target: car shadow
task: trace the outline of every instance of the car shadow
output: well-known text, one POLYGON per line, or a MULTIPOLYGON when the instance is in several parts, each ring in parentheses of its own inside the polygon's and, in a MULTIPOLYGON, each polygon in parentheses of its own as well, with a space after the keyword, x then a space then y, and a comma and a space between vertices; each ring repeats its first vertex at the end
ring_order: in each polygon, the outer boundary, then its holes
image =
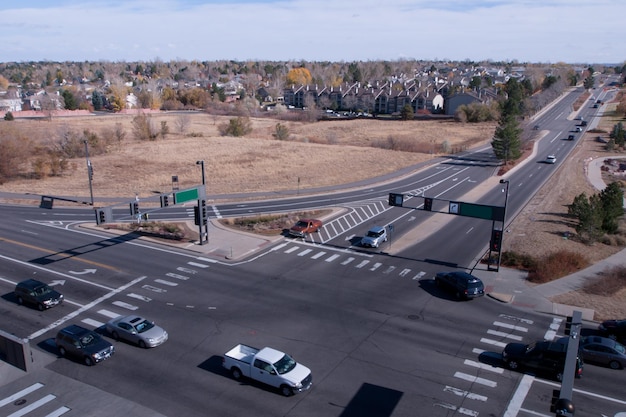
POLYGON ((424 278, 417 281, 421 288, 427 292, 432 296, 445 300, 452 301, 470 301, 463 299, 459 299, 451 293, 440 287, 435 284, 434 278, 424 278))
POLYGON ((238 380, 234 379, 229 371, 222 366, 223 357, 218 355, 213 355, 198 365, 198 368, 226 378, 228 378, 242 386, 251 386, 268 392, 275 393, 280 395, 280 390, 271 386, 262 383, 246 377, 243 377, 238 380))

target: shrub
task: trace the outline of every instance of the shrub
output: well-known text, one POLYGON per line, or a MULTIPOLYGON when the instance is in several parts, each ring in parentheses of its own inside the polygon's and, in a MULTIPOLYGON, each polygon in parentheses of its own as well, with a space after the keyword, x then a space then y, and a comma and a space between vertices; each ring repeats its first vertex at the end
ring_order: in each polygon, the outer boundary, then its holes
POLYGON ((528 276, 528 280, 535 283, 543 283, 551 281, 570 274, 586 267, 590 264, 583 255, 575 252, 565 250, 562 250, 549 254, 538 261, 535 269, 530 271, 528 276))
POLYGON ((252 131, 252 127, 251 122, 248 117, 239 117, 232 119, 230 119, 228 124, 222 124, 218 126, 218 130, 222 136, 230 136, 239 137, 244 136, 252 131))
POLYGON ((8 111, 8 113, 7 111, 4 117, 4 120, 8 121, 12 121, 14 120, 14 116, 13 116, 12 112, 8 111))
POLYGON ((626 266, 616 266, 607 270, 600 272, 598 277, 586 283, 583 287, 583 291, 589 294, 604 296, 611 296, 626 288, 626 266))
POLYGON ((275 132, 273 135, 276 139, 281 140, 285 140, 289 139, 290 135, 290 133, 288 127, 280 123, 277 123, 275 127, 275 132))
POLYGON ((501 264, 508 267, 520 269, 525 270, 531 270, 536 269, 537 262, 532 256, 511 251, 506 251, 502 253, 501 260, 501 264))

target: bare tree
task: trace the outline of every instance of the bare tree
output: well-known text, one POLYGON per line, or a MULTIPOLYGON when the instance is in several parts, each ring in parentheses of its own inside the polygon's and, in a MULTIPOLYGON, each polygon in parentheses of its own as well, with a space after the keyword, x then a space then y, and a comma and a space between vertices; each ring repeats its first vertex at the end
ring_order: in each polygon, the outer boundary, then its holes
POLYGON ((174 121, 174 122, 176 129, 181 135, 185 133, 189 127, 191 123, 191 118, 186 114, 179 114, 174 121))

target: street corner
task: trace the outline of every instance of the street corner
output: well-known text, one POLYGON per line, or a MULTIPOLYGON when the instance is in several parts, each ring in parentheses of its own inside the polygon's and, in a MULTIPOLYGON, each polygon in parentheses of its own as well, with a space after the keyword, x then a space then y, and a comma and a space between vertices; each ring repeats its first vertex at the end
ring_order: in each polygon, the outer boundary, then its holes
POLYGON ((497 301, 504 303, 512 303, 515 297, 513 294, 509 294, 498 292, 493 292, 487 291, 486 294, 489 297, 497 301))

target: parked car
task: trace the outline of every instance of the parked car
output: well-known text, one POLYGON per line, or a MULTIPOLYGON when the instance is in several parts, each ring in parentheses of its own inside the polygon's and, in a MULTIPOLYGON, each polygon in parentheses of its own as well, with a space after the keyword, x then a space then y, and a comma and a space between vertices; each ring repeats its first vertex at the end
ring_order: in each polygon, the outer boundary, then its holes
POLYGON ((546 163, 553 164, 557 163, 556 162, 556 156, 554 155, 548 155, 546 158, 546 163))
MULTIPOLYGON (((598 336, 587 336, 581 338, 579 345, 579 352, 582 358, 585 363, 593 363, 608 366, 612 369, 623 369, 626 365, 626 348, 618 342, 609 338, 598 336)), ((569 337, 559 338, 558 342, 567 345, 569 337)))
POLYGON ((289 230, 289 235, 295 237, 303 237, 307 234, 317 232, 323 225, 323 221, 316 219, 301 219, 293 226, 289 230))
POLYGON ((115 350, 113 345, 104 339, 97 333, 77 325, 70 325, 60 330, 55 337, 55 343, 61 356, 65 356, 70 355, 82 359, 87 366, 91 366, 97 363, 109 358, 113 355, 115 350))
POLYGON ((609 320, 602 322, 599 326, 598 330, 603 336, 611 338, 618 341, 622 343, 626 343, 626 318, 621 320, 609 320))
POLYGON ((18 304, 28 304, 36 306, 41 311, 52 307, 62 303, 64 298, 62 294, 53 289, 48 285, 37 280, 32 279, 28 279, 17 284, 14 291, 18 304))
MULTIPOLYGON (((559 381, 562 381, 564 371, 567 349, 567 344, 557 342, 539 341, 530 344, 516 343, 510 343, 506 345, 502 353, 502 359, 509 369, 514 370, 523 369, 533 373, 540 374, 552 377, 559 381)), ((575 376, 581 378, 584 364, 579 354, 576 359, 576 365, 575 376)))
POLYGON ((156 347, 168 340, 168 333, 162 328, 158 326, 153 322, 136 315, 130 315, 126 316, 121 316, 114 318, 107 322, 105 326, 108 333, 116 340, 124 340, 128 342, 136 344, 141 348, 156 347))
POLYGON ((385 227, 377 226, 372 227, 360 241, 361 246, 367 247, 378 248, 380 244, 387 241, 387 233, 385 227))
POLYGON ((435 284, 449 291, 455 295, 457 299, 464 299, 468 300, 474 298, 479 297, 484 295, 484 284, 480 279, 468 273, 461 271, 453 271, 451 272, 441 272, 436 274, 435 279, 435 284))

